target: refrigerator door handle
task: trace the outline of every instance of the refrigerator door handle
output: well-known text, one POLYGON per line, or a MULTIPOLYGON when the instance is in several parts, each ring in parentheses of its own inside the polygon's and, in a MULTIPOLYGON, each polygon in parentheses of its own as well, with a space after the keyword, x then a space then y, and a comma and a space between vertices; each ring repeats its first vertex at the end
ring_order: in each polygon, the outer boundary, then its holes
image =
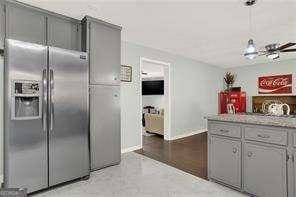
POLYGON ((43 69, 42 72, 42 86, 43 90, 42 97, 43 95, 42 102, 42 123, 43 131, 46 132, 47 130, 47 69, 43 69))
POLYGON ((54 81, 54 73, 53 69, 50 69, 49 78, 50 83, 49 98, 50 99, 49 102, 50 119, 50 131, 54 130, 53 129, 54 115, 54 104, 53 97, 54 81))

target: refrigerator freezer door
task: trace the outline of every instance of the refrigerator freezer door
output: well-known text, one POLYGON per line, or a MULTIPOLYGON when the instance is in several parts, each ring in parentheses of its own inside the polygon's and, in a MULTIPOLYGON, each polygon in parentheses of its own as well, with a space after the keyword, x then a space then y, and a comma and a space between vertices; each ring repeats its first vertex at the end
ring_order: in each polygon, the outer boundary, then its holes
MULTIPOLYGON (((48 172, 47 149, 47 139, 46 124, 42 119, 47 117, 42 116, 32 119, 12 119, 15 106, 13 101, 15 98, 15 81, 34 81, 42 84, 40 88, 40 95, 46 97, 46 76, 43 74, 47 67, 47 48, 44 46, 12 40, 6 40, 5 73, 4 125, 5 137, 4 170, 4 181, 5 187, 14 188, 22 187, 23 188, 27 188, 29 192, 40 190, 48 187, 48 172)), ((43 112, 46 112, 46 100, 43 100, 40 96, 40 99, 35 98, 35 101, 41 102, 43 112)), ((18 97, 17 99, 26 105, 30 106, 30 98, 18 97)))
POLYGON ((88 120, 88 92, 87 57, 86 53, 61 49, 57 48, 49 47, 49 70, 50 76, 49 83, 51 87, 49 91, 49 185, 51 186, 71 180, 72 180, 89 175, 89 145, 88 141, 89 137, 88 120))
POLYGON ((120 162, 121 157, 120 126, 120 100, 119 96, 120 92, 120 86, 115 86, 91 85, 90 106, 90 121, 91 143, 91 166, 92 170, 95 170, 112 165, 120 162))

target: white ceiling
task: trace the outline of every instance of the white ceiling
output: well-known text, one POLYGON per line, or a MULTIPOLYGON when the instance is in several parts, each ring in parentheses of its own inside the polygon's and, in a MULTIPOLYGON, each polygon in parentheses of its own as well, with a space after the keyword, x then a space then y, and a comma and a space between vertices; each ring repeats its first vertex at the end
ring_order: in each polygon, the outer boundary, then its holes
MULTIPOLYGON (((265 57, 260 57, 253 61, 246 60, 242 55, 247 42, 250 37, 249 24, 249 9, 243 5, 243 0, 197 0, 193 1, 169 0, 156 1, 134 0, 101 1, 89 0, 20 0, 27 3, 76 18, 80 19, 86 14, 123 26, 122 39, 131 42, 166 51, 225 68, 239 66, 268 62, 269 60, 265 57)), ((296 0, 259 0, 252 10, 253 26, 252 37, 259 48, 269 43, 277 43, 296 42, 296 0)), ((296 53, 287 53, 281 55, 281 60, 296 58, 296 53)))

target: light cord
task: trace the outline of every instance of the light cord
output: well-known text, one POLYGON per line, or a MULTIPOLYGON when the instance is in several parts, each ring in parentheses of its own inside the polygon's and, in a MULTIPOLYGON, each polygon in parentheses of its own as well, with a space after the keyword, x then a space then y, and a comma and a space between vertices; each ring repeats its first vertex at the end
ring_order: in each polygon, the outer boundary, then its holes
POLYGON ((252 13, 251 10, 252 9, 250 5, 249 8, 249 29, 250 33, 249 31, 250 35, 250 38, 252 38, 252 15, 251 17, 252 13))

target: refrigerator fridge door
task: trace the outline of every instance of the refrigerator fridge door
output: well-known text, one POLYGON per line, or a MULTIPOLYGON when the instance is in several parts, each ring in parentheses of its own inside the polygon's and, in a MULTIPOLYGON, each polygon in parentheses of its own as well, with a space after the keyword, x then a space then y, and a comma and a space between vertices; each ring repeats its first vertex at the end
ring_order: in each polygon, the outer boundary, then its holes
POLYGON ((120 86, 114 86, 92 85, 90 92, 90 111, 91 109, 90 117, 91 147, 91 169, 95 170, 112 165, 119 163, 121 158, 120 125, 120 100, 119 96, 120 92, 120 86))
POLYGON ((46 121, 47 103, 47 48, 44 46, 9 39, 6 40, 5 71, 4 124, 5 139, 4 168, 4 183, 5 187, 14 188, 22 187, 27 188, 29 192, 40 190, 48 187, 47 135, 46 121))
POLYGON ((89 163, 89 146, 88 109, 88 86, 87 63, 87 57, 86 53, 61 49, 57 48, 49 47, 49 100, 49 185, 51 186, 89 175, 90 168, 89 163))

